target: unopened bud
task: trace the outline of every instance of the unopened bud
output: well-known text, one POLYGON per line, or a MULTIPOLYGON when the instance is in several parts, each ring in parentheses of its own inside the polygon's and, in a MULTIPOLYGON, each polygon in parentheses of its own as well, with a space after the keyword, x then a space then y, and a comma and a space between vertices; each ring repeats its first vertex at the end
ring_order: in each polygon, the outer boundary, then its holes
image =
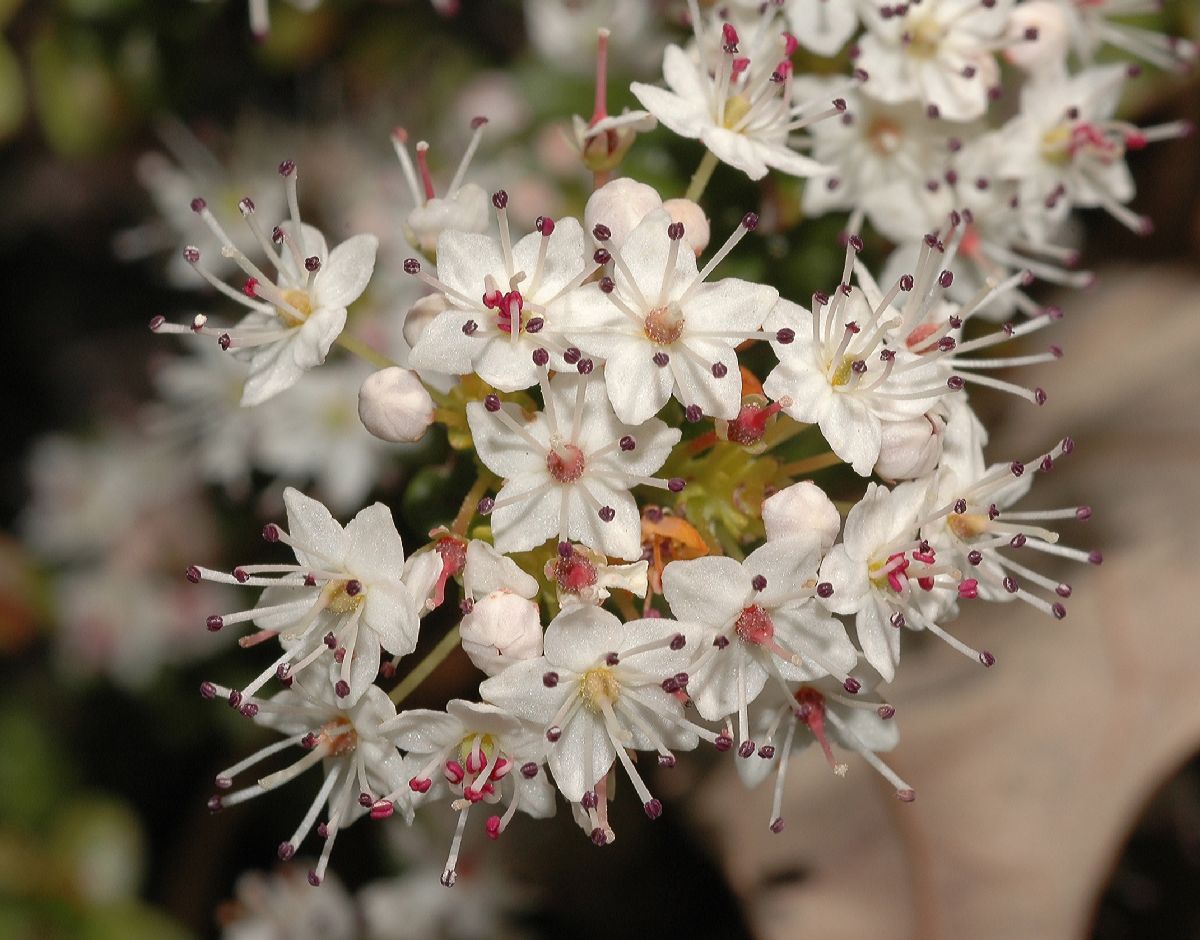
POLYGON ((882 441, 880 454, 874 469, 879 476, 890 481, 915 479, 927 475, 937 467, 942 455, 942 440, 946 422, 940 417, 927 414, 904 421, 885 421, 882 425, 882 441))
POLYGON ((510 591, 501 589, 476 600, 471 612, 464 617, 460 625, 460 635, 463 648, 474 665, 489 675, 496 675, 515 662, 537 658, 543 654, 543 635, 539 609, 536 603, 510 591))
POLYGON ((360 388, 358 411, 364 427, 373 435, 383 440, 396 443, 413 442, 422 439, 434 416, 434 404, 428 392, 415 373, 398 367, 391 367, 374 373, 365 380, 360 388))
POLYGON ((768 540, 776 540, 801 536, 817 536, 824 551, 828 550, 836 539, 841 527, 841 517, 836 508, 825 493, 812 481, 805 480, 784 488, 764 501, 762 505, 762 516, 768 540))
POLYGON ((593 193, 586 204, 584 216, 586 229, 591 230, 600 222, 612 233, 605 245, 611 251, 619 250, 628 236, 644 217, 663 206, 662 199, 652 187, 628 178, 617 178, 604 185, 593 193))
POLYGON ((700 206, 691 200, 680 198, 675 198, 663 202, 662 207, 670 215, 671 219, 684 225, 687 240, 697 257, 704 251, 710 240, 710 223, 700 206))
POLYGON ((446 309, 446 301, 443 294, 438 293, 428 295, 415 302, 406 315, 403 326, 403 338, 410 348, 415 347, 426 328, 435 317, 446 309))

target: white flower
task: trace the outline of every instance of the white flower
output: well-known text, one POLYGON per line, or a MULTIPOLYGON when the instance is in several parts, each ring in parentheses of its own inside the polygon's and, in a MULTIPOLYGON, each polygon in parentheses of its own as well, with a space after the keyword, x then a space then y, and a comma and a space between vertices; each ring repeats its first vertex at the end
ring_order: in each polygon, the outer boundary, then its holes
POLYGON ((536 602, 506 589, 498 589, 475 601, 460 623, 460 634, 463 648, 474 665, 488 675, 495 675, 517 662, 541 656, 543 651, 542 625, 539 607, 536 602))
POLYGON ((1052 317, 1041 317, 963 342, 959 338, 963 322, 1030 279, 1029 271, 1021 271, 1000 283, 989 283, 961 307, 944 298, 953 283, 953 275, 940 266, 948 249, 956 251, 962 218, 955 212, 945 232, 926 235, 914 274, 902 274, 885 295, 866 268, 852 256, 863 247, 857 235, 850 238, 841 282, 832 299, 822 294, 814 295, 814 314, 787 300, 781 300, 765 325, 774 336, 772 345, 781 361, 763 384, 764 392, 784 404, 784 411, 797 421, 818 424, 832 451, 861 475, 868 476, 880 456, 884 421, 905 421, 923 415, 945 396, 961 392, 967 382, 996 388, 1042 406, 1046 400, 1045 391, 990 377, 987 370, 1052 362, 1062 354, 1055 346, 1043 354, 997 358, 969 358, 964 355, 1051 326, 1052 317), (856 291, 847 283, 852 267, 860 288, 856 291), (908 297, 897 305, 901 293, 908 297))
POLYGON ((1035 472, 1049 472, 1060 458, 1074 449, 1073 441, 1066 437, 1051 450, 1026 464, 1018 460, 985 468, 967 461, 944 467, 938 481, 936 502, 953 506, 952 512, 935 513, 920 531, 936 550, 962 568, 969 576, 959 595, 995 601, 1020 600, 1059 620, 1068 613, 1062 601, 1072 596, 1071 585, 1049 578, 1011 556, 1040 553, 1098 565, 1104 560, 1100 552, 1075 549, 1057 544, 1060 536, 1046 524, 1063 520, 1088 521, 1093 513, 1088 506, 1071 506, 1039 511, 1009 511, 1030 490, 1035 472))
POLYGON ((784 411, 797 421, 818 424, 832 451, 862 476, 869 475, 880 454, 883 420, 901 420, 922 414, 935 400, 948 392, 949 369, 935 359, 923 360, 904 349, 896 350, 886 344, 887 335, 904 321, 890 306, 904 284, 911 292, 914 280, 910 275, 884 298, 869 297, 864 289, 854 290, 843 280, 832 301, 824 295, 815 295, 813 313, 787 300, 780 300, 765 326, 776 333, 772 345, 781 361, 763 384, 764 392, 784 405, 784 411))
POLYGON ((928 0, 895 6, 888 0, 874 0, 875 8, 868 7, 864 20, 869 30, 859 42, 860 55, 855 62, 868 72, 865 92, 889 104, 915 100, 947 120, 964 121, 980 117, 987 111, 990 90, 999 84, 999 69, 993 52, 1002 37, 1013 5, 1011 0, 982 3, 977 0, 928 0))
MULTIPOLYGON (((285 740, 267 746, 215 775, 217 789, 227 791, 236 777, 289 746, 298 746, 307 753, 283 769, 258 777, 255 784, 210 798, 209 809, 215 812, 272 791, 294 779, 318 763, 323 764, 324 780, 292 836, 280 844, 277 852, 282 860, 291 859, 316 822, 323 804, 327 809, 327 819, 319 828, 325 842, 318 861, 307 877, 313 886, 321 884, 338 831, 370 812, 373 818, 386 818, 398 809, 412 822, 411 794, 400 786, 407 778, 405 762, 385 729, 395 717, 395 706, 381 689, 372 685, 352 706, 336 698, 325 683, 306 683, 299 678, 289 687, 266 701, 242 696, 239 707, 244 715, 287 736, 285 740), (391 794, 385 801, 378 794, 391 794)), ((201 688, 206 698, 234 696, 238 693, 206 681, 201 688)))
POLYGON ((373 435, 382 440, 395 443, 412 443, 421 439, 434 419, 434 404, 428 391, 415 373, 398 367, 391 367, 372 373, 363 383, 359 390, 358 413, 364 427, 373 435))
POLYGON ((361 506, 372 489, 392 475, 397 449, 367 432, 359 419, 355 393, 368 369, 363 363, 349 358, 335 362, 307 376, 297 385, 259 407, 264 409, 253 454, 256 466, 279 479, 293 484, 312 479, 314 493, 336 513, 347 513, 361 506))
POLYGON ((788 147, 790 134, 844 110, 845 102, 837 98, 825 109, 815 113, 812 101, 794 102, 791 62, 786 58, 794 49, 795 40, 778 28, 775 8, 766 6, 759 27, 753 30, 744 50, 735 26, 715 18, 701 18, 693 11, 694 46, 689 53, 674 44, 666 46, 662 70, 670 91, 635 81, 630 89, 657 119, 678 135, 700 140, 717 158, 747 174, 752 179, 761 179, 771 167, 796 176, 809 177, 826 171, 826 167, 788 147))
POLYGON ((554 794, 542 770, 545 746, 537 729, 492 704, 453 700, 446 705, 446 711, 407 710, 382 727, 418 767, 406 786, 415 793, 428 794, 437 779, 439 791, 443 783, 455 797, 452 806, 459 814, 458 825, 441 879, 444 886, 452 887, 457 878, 456 865, 469 810, 475 803, 500 804, 505 780, 512 782, 504 816, 493 815, 487 819, 486 832, 494 840, 504 831, 518 809, 538 819, 554 815, 554 794))
POLYGON ((824 679, 802 685, 786 697, 777 693, 764 696, 755 718, 756 737, 763 742, 758 749, 759 760, 737 762, 738 772, 748 787, 757 786, 775 768, 777 775, 768 827, 776 835, 784 830, 782 807, 788 765, 793 749, 817 743, 835 774, 843 776, 849 768, 835 758, 831 744, 835 742, 857 753, 895 788, 897 797, 905 803, 915 800, 915 791, 878 757, 877 753, 893 750, 899 741, 899 732, 893 720, 895 708, 871 693, 879 677, 865 669, 855 677, 861 691, 853 697, 848 697, 833 679, 824 679), (782 747, 775 745, 781 725, 785 723, 782 747))
MULTIPOLYGON (((846 92, 847 110, 837 118, 816 124, 811 131, 813 157, 832 168, 831 174, 805 186, 802 206, 808 216, 839 210, 852 210, 865 217, 876 230, 895 241, 918 238, 937 227, 954 206, 954 193, 944 180, 950 168, 953 151, 970 132, 970 127, 955 127, 951 133, 944 123, 932 119, 917 103, 882 104, 854 91, 846 92)), ((828 87, 828 80, 816 87, 828 87)))
POLYGON ((803 536, 813 537, 817 540, 822 552, 826 552, 834 543, 841 528, 841 517, 836 507, 820 487, 810 480, 803 480, 778 491, 763 501, 761 513, 768 542, 803 536))
MULTIPOLYGON (((122 260, 135 260, 154 255, 168 248, 174 249, 167 261, 166 275, 171 286, 182 289, 196 287, 195 274, 183 255, 184 248, 195 243, 210 262, 213 273, 223 277, 235 269, 233 262, 220 255, 221 241, 204 232, 197 238, 194 214, 188 205, 197 192, 248 192, 265 193, 258 208, 265 217, 275 218, 287 207, 283 193, 265 192, 274 182, 271 171, 264 168, 258 157, 267 143, 261 119, 240 121, 220 150, 226 159, 219 160, 183 122, 167 117, 156 128, 166 153, 148 152, 139 157, 135 167, 136 177, 152 201, 157 217, 136 227, 119 232, 114 239, 114 253, 122 260)), ((240 219, 235 205, 221 205, 211 207, 222 226, 230 227, 240 219)), ((272 147, 279 144, 280 129, 272 127, 272 147)))
POLYGON ((824 604, 838 614, 854 614, 858 641, 868 662, 888 682, 893 681, 900 654, 901 628, 926 629, 962 653, 991 667, 995 660, 989 652, 974 650, 943 631, 937 621, 955 616, 957 598, 974 596, 975 584, 962 578, 962 571, 936 557, 936 549, 918 536, 918 530, 938 516, 926 510, 927 483, 904 483, 892 490, 870 483, 863 499, 848 512, 841 543, 834 546, 821 565, 820 576, 835 588, 824 604))
POLYGON ((1016 183, 1022 226, 1027 237, 1037 243, 1043 242, 1075 206, 1102 208, 1135 232, 1147 234, 1152 223, 1125 206, 1134 196, 1134 183, 1125 162, 1126 150, 1143 148, 1147 143, 1190 134, 1191 124, 1181 121, 1140 130, 1113 118, 1128 71, 1122 64, 1088 69, 1070 77, 1030 81, 1022 91, 1020 112, 998 132, 1004 144, 997 151, 996 177, 1016 183))
MULTIPOLYGON (((645 217, 620 249, 612 252, 613 274, 568 293, 552 311, 565 335, 586 353, 605 359, 604 376, 609 398, 620 420, 635 425, 656 414, 674 394, 697 421, 702 413, 728 419, 736 418, 741 402, 741 383, 735 347, 752 333, 756 338, 764 318, 779 295, 774 288, 731 278, 706 284, 705 279, 759 219, 749 212, 726 243, 699 272, 693 251, 686 247, 686 229, 660 209, 645 217)), ((596 233, 607 238, 607 227, 597 226, 596 233)))
POLYGON ((416 145, 416 168, 407 148, 407 132, 400 127, 392 135, 393 145, 402 168, 414 206, 404 219, 405 239, 427 257, 434 258, 439 238, 444 231, 479 233, 486 231, 489 220, 487 195, 481 187, 473 183, 464 182, 470 163, 478 147, 487 118, 477 117, 471 123, 473 134, 444 197, 437 197, 427 160, 428 143, 420 140, 416 145))
POLYGON ((816 538, 798 538, 767 542, 740 563, 732 558, 712 556, 667 564, 663 577, 663 592, 676 618, 703 626, 703 633, 694 639, 699 649, 688 669, 688 691, 700 714, 711 722, 738 715, 740 756, 749 757, 756 747, 749 737, 746 709, 772 679, 783 681, 812 679, 831 674, 848 683, 848 692, 858 689, 847 677, 859 658, 842 625, 810 601, 816 596, 826 596, 830 586, 817 583, 816 575, 822 552, 816 538))
POLYGON ((640 519, 630 488, 641 484, 681 491, 683 480, 658 480, 648 476, 662 465, 682 433, 654 418, 636 426, 620 423, 608 405, 599 381, 586 375, 559 375, 543 383, 545 410, 526 423, 516 405, 502 403, 493 395, 467 406, 467 418, 480 460, 506 482, 494 500, 487 498, 496 549, 504 553, 534 549, 556 535, 560 541, 576 540, 606 555, 632 560, 641 556, 640 519))
POLYGON ((153 373, 154 384, 164 406, 156 408, 151 414, 150 428, 170 439, 177 438, 191 455, 202 477, 207 481, 220 484, 232 491, 242 491, 247 487, 251 470, 257 462, 261 432, 269 425, 271 405, 242 409, 240 402, 246 376, 246 366, 210 342, 189 343, 189 355, 172 357, 158 364, 153 373))
POLYGON ((586 604, 602 604, 609 596, 609 588, 628 591, 644 598, 648 587, 648 562, 644 560, 622 565, 609 564, 603 555, 583 546, 560 542, 555 557, 545 563, 544 574, 555 587, 559 606, 563 609, 586 604))
POLYGON ((545 656, 517 664, 480 684, 481 695, 510 713, 541 726, 549 743, 548 762, 556 783, 568 801, 581 804, 593 825, 592 839, 599 845, 612 840, 611 827, 602 824, 600 817, 605 797, 598 791, 615 760, 620 759, 648 816, 655 819, 663 812, 661 803, 652 797, 626 750, 657 751, 660 763, 671 767, 676 762, 670 748, 696 748, 699 736, 713 741, 716 736, 686 720, 679 700, 662 687, 687 665, 686 641, 677 622, 659 618, 624 623, 601 608, 588 605, 563 612, 550 623, 545 636, 545 656))
POLYGON ((167 325, 161 315, 150 322, 154 332, 192 332, 218 335, 221 348, 248 352, 249 374, 242 394, 242 405, 257 405, 296 383, 305 371, 321 364, 345 325, 348 305, 362 295, 373 271, 378 241, 373 235, 355 235, 330 251, 320 230, 301 223, 296 195, 296 165, 288 159, 278 168, 285 182, 292 219, 272 229, 270 240, 255 220, 255 204, 247 197, 239 201, 239 208, 277 274, 272 280, 231 242, 201 197, 192 201, 192 208, 224 245, 222 253, 236 262, 248 276, 240 292, 218 280, 201 262, 201 252, 191 245, 183 251, 185 258, 217 291, 251 309, 235 328, 221 329, 208 325, 206 316, 198 315, 190 326, 167 325))
MULTIPOLYGON (((546 309, 559 296, 583 282, 595 266, 586 262, 583 234, 579 221, 568 217, 557 223, 547 217, 539 218, 538 229, 512 246, 507 217, 507 194, 500 190, 493 197, 500 225, 500 240, 480 234, 445 231, 438 241, 438 280, 425 273, 415 258, 405 262, 406 271, 424 280, 445 296, 447 307, 426 326, 409 357, 410 368, 463 375, 473 372, 501 391, 517 391, 537 383, 540 367, 551 360, 547 348, 560 355, 562 350, 553 339, 560 329, 546 309)), ((555 356, 554 367, 562 368, 561 357, 555 356)))
POLYGON ((329 873, 322 881, 322 891, 314 893, 302 869, 288 866, 269 873, 250 871, 240 874, 234 886, 234 899, 221 907, 222 940, 263 940, 286 937, 290 940, 354 940, 358 936, 355 904, 339 880, 329 873))
POLYGON ((187 577, 266 588, 256 608, 207 619, 210 631, 252 619, 266 639, 277 634, 284 646, 283 653, 238 696, 249 697, 273 677, 294 677, 329 653, 329 684, 339 698, 351 704, 371 688, 380 667, 381 649, 401 656, 415 649, 419 625, 418 603, 404 582, 405 554, 389 508, 379 502, 363 510, 343 529, 320 503, 289 487, 283 495, 288 517, 288 532, 271 523, 263 531, 268 541, 281 541, 293 548, 298 565, 242 565, 229 575, 197 567, 190 568, 187 577))

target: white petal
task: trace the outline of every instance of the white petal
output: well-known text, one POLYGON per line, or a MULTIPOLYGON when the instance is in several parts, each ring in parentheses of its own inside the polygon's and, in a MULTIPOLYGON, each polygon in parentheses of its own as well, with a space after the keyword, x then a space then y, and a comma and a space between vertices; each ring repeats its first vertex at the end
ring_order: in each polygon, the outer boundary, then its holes
POLYGON ((351 572, 366 583, 377 581, 399 581, 402 577, 405 560, 404 549, 389 507, 379 502, 361 510, 345 527, 345 533, 349 541, 349 548, 345 560, 346 570, 351 572))
POLYGON ((676 619, 692 621, 722 629, 736 617, 749 593, 750 576, 737 561, 727 557, 710 556, 684 561, 674 561, 667 565, 663 574, 663 592, 676 619))
POLYGON ((345 307, 358 299, 366 288, 374 269, 379 240, 373 235, 361 234, 353 236, 335 247, 313 282, 313 296, 318 306, 345 307))
POLYGON ((343 528, 337 523, 324 505, 293 488, 289 487, 284 490, 283 498, 287 514, 287 532, 295 547, 297 557, 301 564, 311 565, 315 568, 341 570, 350 546, 349 540, 343 528))
MULTIPOLYGON (((510 479, 526 474, 539 472, 547 477, 545 459, 548 448, 538 451, 521 435, 517 434, 479 402, 472 402, 467 405, 466 412, 476 451, 485 465, 500 477, 510 479)), ((525 422, 518 405, 504 402, 502 410, 537 440, 544 438, 542 422, 525 422)))

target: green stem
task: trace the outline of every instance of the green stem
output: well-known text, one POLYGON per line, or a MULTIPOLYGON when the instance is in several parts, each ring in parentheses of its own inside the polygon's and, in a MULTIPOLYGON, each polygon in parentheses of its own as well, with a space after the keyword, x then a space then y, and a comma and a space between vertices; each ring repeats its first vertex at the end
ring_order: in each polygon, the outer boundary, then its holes
POLYGON ((343 332, 337 339, 338 345, 379 369, 398 367, 397 363, 372 348, 357 338, 343 332))
POLYGON ((459 626, 455 625, 424 658, 391 692, 389 696, 393 703, 398 705, 429 677, 434 671, 458 646, 460 642, 459 626))
POLYGON ((844 463, 844 460, 831 452, 805 458, 783 465, 780 469, 782 473, 792 477, 809 474, 844 463))
POLYGON ((450 526, 450 531, 457 535, 465 537, 470 523, 476 514, 479 501, 490 486, 496 482, 497 478, 489 470, 480 470, 480 475, 465 497, 456 516, 450 526))
POLYGON ((684 197, 684 198, 697 203, 704 192, 719 161, 716 155, 711 150, 706 150, 705 154, 693 175, 684 197))

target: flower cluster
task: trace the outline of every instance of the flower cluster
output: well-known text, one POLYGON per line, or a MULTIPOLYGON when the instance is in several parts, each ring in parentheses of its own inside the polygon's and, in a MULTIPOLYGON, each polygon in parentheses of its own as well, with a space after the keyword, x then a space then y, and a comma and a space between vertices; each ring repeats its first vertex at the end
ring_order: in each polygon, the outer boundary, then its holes
POLYGON ((337 831, 360 818, 408 820, 446 802, 457 820, 441 883, 454 885, 459 854, 476 821, 497 840, 518 815, 551 816, 558 792, 595 845, 615 840, 609 805, 623 776, 651 821, 665 812, 654 786, 686 750, 730 751, 749 786, 777 772, 770 830, 779 833, 786 766, 795 747, 815 742, 833 773, 847 774, 852 751, 910 802, 916 792, 878 757, 900 740, 887 690, 915 633, 925 633, 990 668, 998 656, 962 642, 951 627, 964 605, 1018 601, 1060 620, 1070 593, 1053 560, 1100 564, 1100 553, 1060 545, 1058 523, 1088 520, 1088 507, 1024 508, 1032 483, 1075 449, 1069 437, 1042 451, 992 462, 968 390, 984 386, 1034 408, 1048 401, 1043 388, 1009 373, 1055 363, 1063 350, 1028 343, 1061 316, 1029 293, 1037 280, 1076 286, 1088 280, 1061 239, 1071 210, 1098 207, 1141 233, 1125 153, 1189 131, 1181 123, 1141 129, 1114 117, 1129 66, 1093 64, 1098 47, 1113 44, 1160 66, 1192 61, 1192 46, 1114 22, 1128 4, 987 0, 730 2, 709 13, 689 0, 691 39, 662 51, 664 87, 633 83, 644 112, 606 113, 608 29, 600 30, 595 114, 575 122, 575 145, 595 190, 575 215, 538 215, 529 235, 513 235, 509 193, 466 180, 488 121, 476 118, 463 161, 439 198, 425 145, 392 134, 413 204, 398 226, 413 248, 401 268, 419 297, 403 330, 412 347, 401 365, 343 333, 349 306, 368 293, 378 241, 357 234, 330 250, 320 232, 300 222, 296 163, 280 164, 290 220, 260 228, 251 198, 239 207, 274 277, 235 246, 201 197, 191 207, 247 278, 237 289, 221 282, 191 245, 183 256, 212 287, 250 310, 236 327, 153 322, 156 332, 196 333, 249 362, 242 405, 255 405, 302 381, 339 344, 377 367, 359 390, 358 413, 369 432, 388 442, 418 442, 431 427, 445 429, 450 463, 477 481, 428 538, 404 548, 390 505, 375 502, 342 527, 323 504, 290 487, 284 494, 287 523, 266 525, 264 540, 295 555, 220 571, 193 565, 186 576, 258 592, 243 609, 207 617, 209 631, 253 624, 241 646, 272 648, 258 676, 239 689, 206 682, 202 690, 283 737, 217 775, 213 810, 273 791, 312 768, 324 781, 278 853, 289 859, 314 827, 325 842, 308 880, 321 883, 337 831), (765 251, 763 206, 747 212, 714 251, 702 199, 720 163, 756 181, 772 171, 803 178, 805 213, 845 212, 842 271, 801 299, 729 268, 765 251), (654 122, 706 149, 684 199, 612 173, 654 122), (405 699, 439 661, 460 648, 484 676, 475 693, 437 710, 404 708, 405 699), (795 63, 843 54, 847 75, 799 75, 795 63), (410 660, 431 623, 456 622, 422 660, 410 660), (251 769, 297 747, 301 755, 271 771, 251 769), (1006 86, 1002 59, 1018 69, 1006 86))

